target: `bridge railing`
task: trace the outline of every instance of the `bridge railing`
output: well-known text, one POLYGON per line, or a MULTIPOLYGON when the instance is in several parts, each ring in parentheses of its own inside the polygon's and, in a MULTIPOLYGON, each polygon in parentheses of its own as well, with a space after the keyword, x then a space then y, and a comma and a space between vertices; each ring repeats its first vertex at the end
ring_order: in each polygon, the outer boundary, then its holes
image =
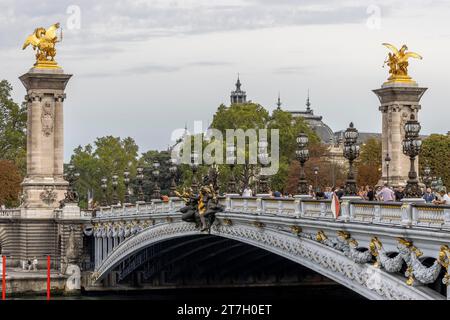
POLYGON ((184 202, 178 198, 173 198, 166 202, 159 200, 154 200, 148 203, 144 202, 131 205, 116 206, 106 207, 102 207, 95 213, 95 217, 98 218, 119 217, 124 216, 132 216, 146 214, 168 213, 173 212, 177 212, 184 206, 184 202))
MULTIPOLYGON (((341 215, 337 220, 348 222, 366 223, 386 225, 417 226, 450 229, 450 206, 440 206, 428 204, 410 204, 399 202, 375 202, 356 200, 349 200, 342 203, 341 215)), ((237 213, 265 215, 288 216, 302 218, 325 220, 333 220, 335 219, 331 209, 331 200, 302 200, 298 199, 241 197, 234 196, 222 198, 221 201, 225 207, 227 212, 237 213)))
POLYGON ((17 209, 4 209, 0 210, 0 219, 10 219, 19 218, 21 214, 21 209, 19 208, 15 208, 17 209))

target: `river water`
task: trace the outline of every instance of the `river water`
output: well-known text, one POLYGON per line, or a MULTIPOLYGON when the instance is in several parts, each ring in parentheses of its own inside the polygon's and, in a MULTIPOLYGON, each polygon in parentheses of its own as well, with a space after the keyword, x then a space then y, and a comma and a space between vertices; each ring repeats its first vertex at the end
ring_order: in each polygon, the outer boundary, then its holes
MULTIPOLYGON (((300 299, 307 300, 361 300, 365 298, 342 286, 336 285, 303 285, 301 286, 277 286, 255 287, 212 288, 174 289, 161 289, 141 291, 117 292, 85 293, 79 296, 52 296, 51 300, 140 300, 163 301, 180 301, 184 300, 205 302, 230 301, 275 301, 296 300, 300 299)), ((12 298, 14 300, 45 300, 46 296, 24 296, 12 298)))

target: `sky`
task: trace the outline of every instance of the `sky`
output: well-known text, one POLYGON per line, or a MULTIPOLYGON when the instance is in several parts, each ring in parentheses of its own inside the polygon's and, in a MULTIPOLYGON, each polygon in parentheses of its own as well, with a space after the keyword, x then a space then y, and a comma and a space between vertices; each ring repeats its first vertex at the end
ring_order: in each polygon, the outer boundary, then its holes
POLYGON ((0 78, 11 82, 14 88, 13 99, 22 103, 25 91, 18 78, 32 67, 34 56, 32 49, 21 51, 24 40, 37 26, 47 27, 56 22, 61 22, 64 38, 58 47, 57 60, 66 73, 74 74, 67 87, 65 106, 65 159, 70 159, 73 149, 93 142, 98 137, 109 135, 134 138, 142 152, 152 149, 165 149, 170 145, 172 132, 187 125, 193 131, 194 121, 202 121, 206 130, 219 104, 228 104, 238 74, 249 99, 273 111, 279 93, 285 110, 303 110, 309 88, 312 107, 334 131, 344 130, 352 120, 361 132, 381 132, 381 118, 378 99, 371 90, 379 88, 388 76, 388 70, 382 66, 388 52, 381 44, 386 41, 399 47, 406 42, 411 51, 421 54, 424 60, 410 60, 409 74, 422 86, 429 88, 423 97, 420 118, 424 134, 439 133, 444 134, 450 131, 450 113, 447 102, 450 95, 448 90, 450 63, 450 1, 418 0, 342 1, 326 0, 72 0, 0 0, 0 78))

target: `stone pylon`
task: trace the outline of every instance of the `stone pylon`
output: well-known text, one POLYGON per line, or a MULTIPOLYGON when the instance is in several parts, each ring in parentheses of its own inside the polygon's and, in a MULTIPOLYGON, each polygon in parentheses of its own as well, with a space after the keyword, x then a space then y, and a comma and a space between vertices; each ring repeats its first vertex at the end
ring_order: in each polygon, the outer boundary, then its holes
MULTIPOLYGON (((408 174, 410 167, 410 162, 408 157, 403 154, 402 142, 405 136, 404 125, 410 119, 410 115, 414 114, 415 118, 418 119, 418 113, 421 108, 420 101, 427 88, 420 87, 415 83, 392 83, 384 83, 381 88, 373 91, 379 98, 381 105, 379 109, 382 113, 382 180, 380 183, 386 183, 388 179, 388 168, 385 159, 388 153, 391 159, 389 166, 389 184, 393 186, 405 186, 408 179, 408 174)), ((418 156, 416 162, 416 172, 418 172, 418 156)))
POLYGON ((51 69, 33 68, 20 78, 27 91, 26 100, 28 112, 27 133, 27 174, 22 184, 23 194, 20 219, 4 227, 2 236, 4 245, 3 249, 9 256, 9 264, 20 265, 22 261, 37 258, 39 263, 38 268, 46 268, 46 257, 50 254, 53 268, 59 267, 59 260, 61 256, 61 248, 62 236, 58 234, 58 214, 59 202, 64 199, 68 186, 63 176, 63 154, 64 150, 63 113, 64 92, 71 75, 65 74, 62 69, 51 69))
POLYGON ((27 216, 35 217, 37 213, 41 217, 46 213, 52 215, 54 209, 59 207, 59 201, 64 199, 68 185, 63 176, 64 139, 63 122, 63 104, 65 97, 64 90, 71 76, 64 73, 62 69, 43 69, 33 68, 20 78, 27 91, 26 99, 28 110, 27 137, 27 175, 23 182, 24 205, 27 216))

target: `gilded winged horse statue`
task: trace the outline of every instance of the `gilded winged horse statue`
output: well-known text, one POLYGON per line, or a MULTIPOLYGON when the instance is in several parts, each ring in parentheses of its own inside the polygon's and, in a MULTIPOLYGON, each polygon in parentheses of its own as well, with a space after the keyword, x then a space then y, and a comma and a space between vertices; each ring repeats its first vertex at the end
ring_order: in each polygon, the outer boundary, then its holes
POLYGON ((395 46, 388 43, 383 43, 383 45, 393 52, 389 53, 387 59, 384 63, 383 68, 386 64, 390 67, 389 72, 390 76, 388 80, 391 82, 406 82, 412 83, 414 82, 408 74, 409 58, 423 59, 422 56, 414 52, 407 52, 408 48, 405 44, 398 50, 395 46))
POLYGON ((56 23, 47 29, 41 27, 36 29, 26 40, 24 44, 22 49, 24 50, 31 45, 36 52, 36 60, 35 67, 40 68, 59 68, 55 60, 56 52, 56 43, 61 42, 62 40, 62 31, 61 34, 61 38, 58 38, 57 31, 60 27, 60 23, 56 23))

